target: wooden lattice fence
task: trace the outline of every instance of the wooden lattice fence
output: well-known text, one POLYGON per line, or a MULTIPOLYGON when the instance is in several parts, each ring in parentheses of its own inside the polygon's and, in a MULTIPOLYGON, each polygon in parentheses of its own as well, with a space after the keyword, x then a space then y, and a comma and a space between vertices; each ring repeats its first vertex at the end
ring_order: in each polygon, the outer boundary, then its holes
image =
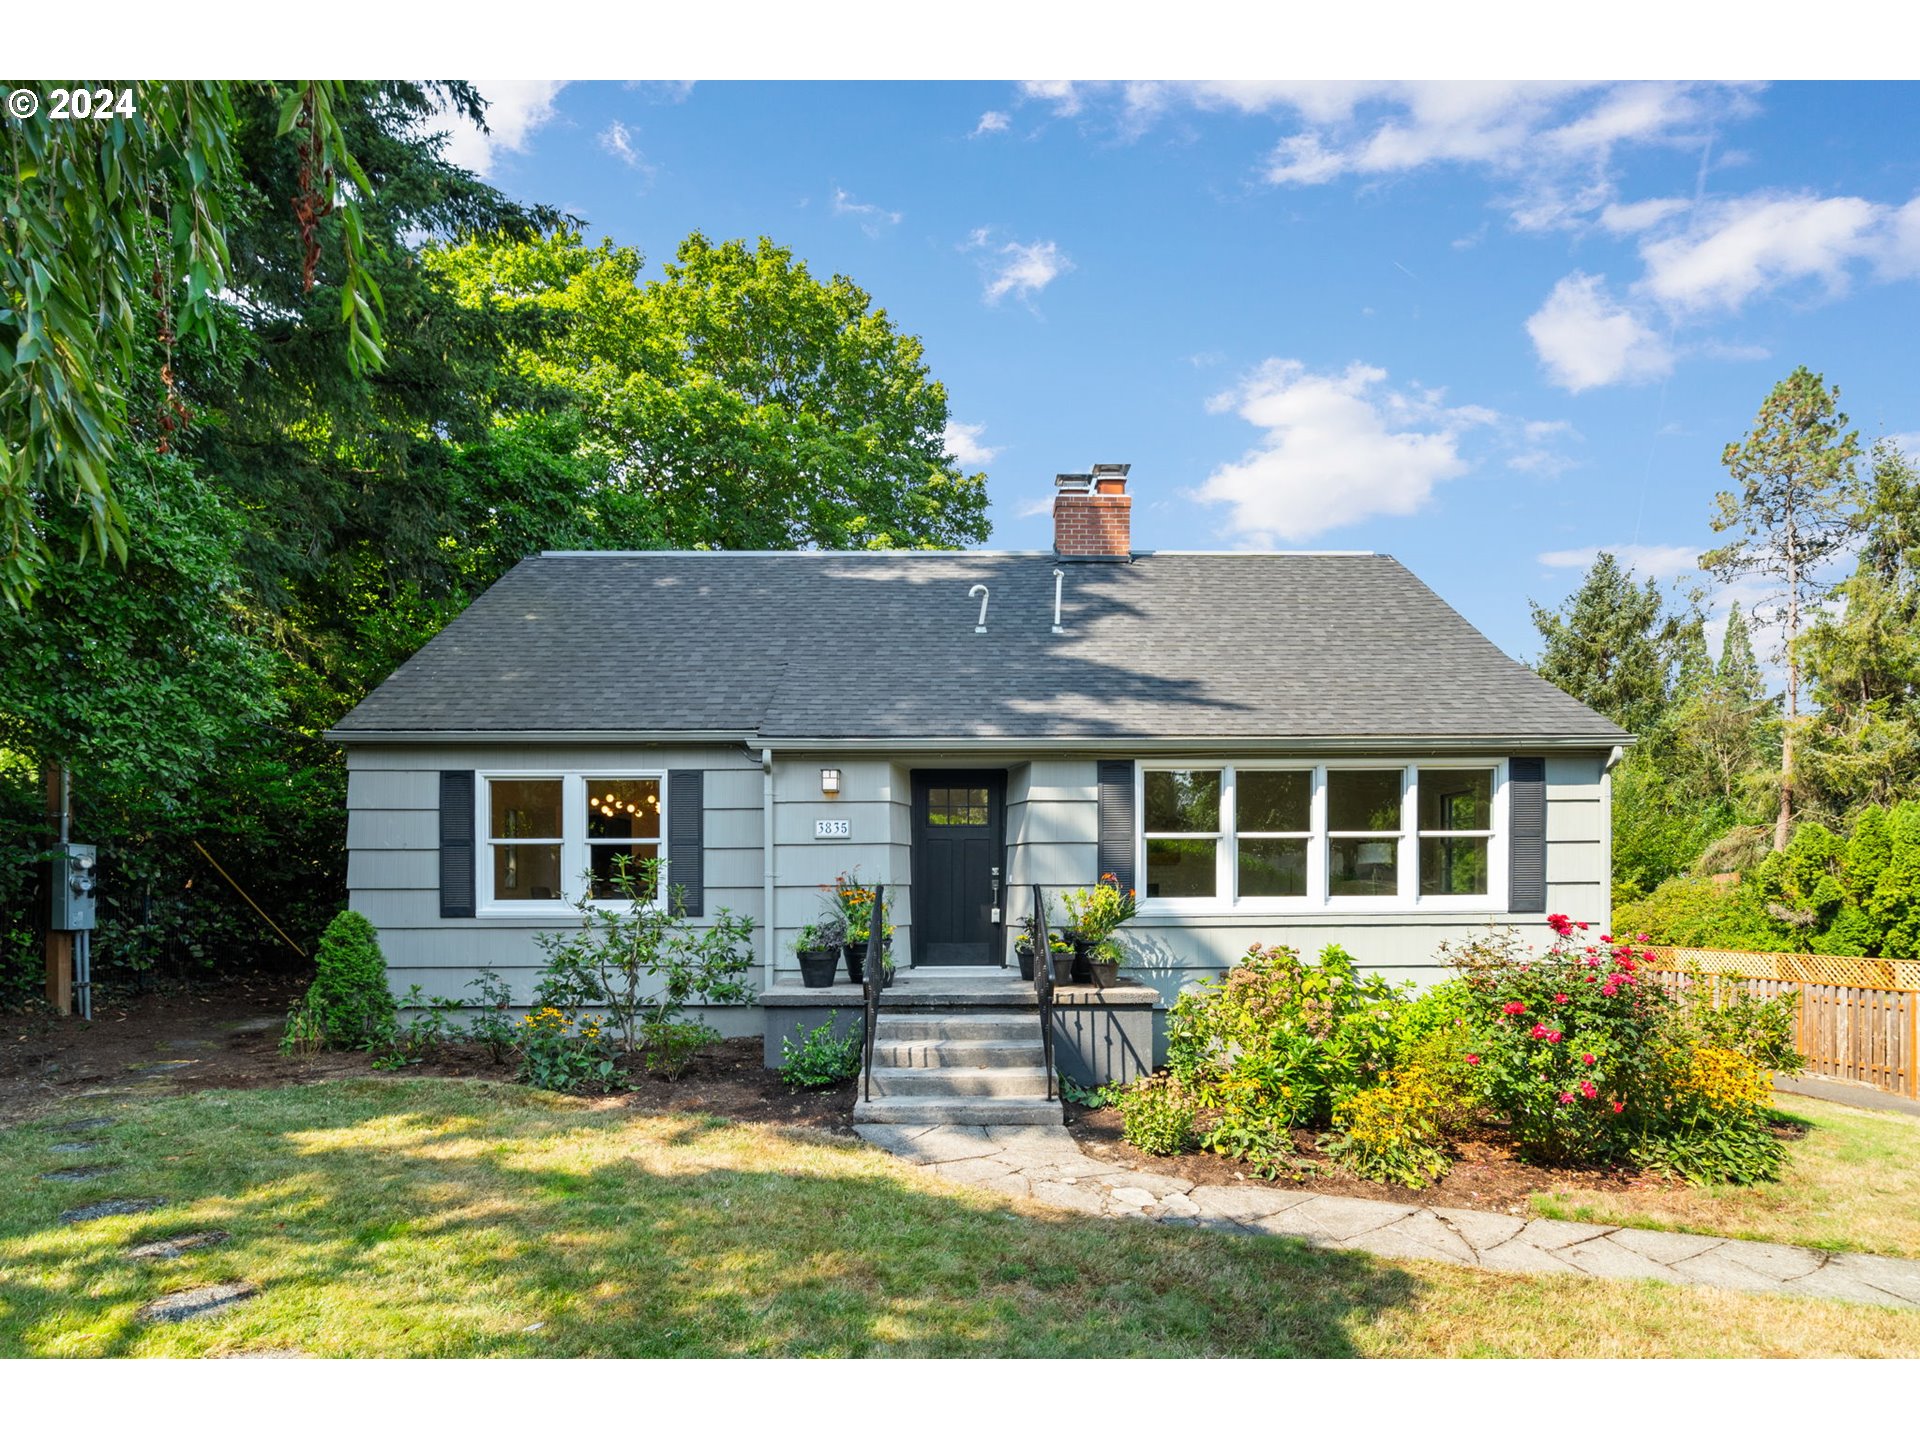
POLYGON ((1693 972, 1719 977, 1760 998, 1798 992, 1796 1043, 1813 1074, 1862 1083, 1920 1099, 1920 962, 1852 957, 1654 947, 1656 974, 1667 983, 1685 985, 1693 972))

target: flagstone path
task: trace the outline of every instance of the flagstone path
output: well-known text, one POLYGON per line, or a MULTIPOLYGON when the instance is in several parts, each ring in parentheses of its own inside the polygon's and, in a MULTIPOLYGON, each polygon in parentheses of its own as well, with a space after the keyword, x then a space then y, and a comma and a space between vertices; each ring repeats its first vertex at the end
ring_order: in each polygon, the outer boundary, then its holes
POLYGON ((1091 1158, 1062 1127, 863 1125, 854 1128, 862 1139, 946 1179, 1088 1214, 1297 1239, 1322 1247, 1358 1250, 1395 1260, 1428 1260, 1513 1272, 1570 1274, 1621 1280, 1647 1279, 1738 1290, 1920 1309, 1920 1261, 1824 1251, 1711 1236, 1526 1218, 1478 1211, 1409 1205, 1259 1185, 1204 1185, 1091 1158))

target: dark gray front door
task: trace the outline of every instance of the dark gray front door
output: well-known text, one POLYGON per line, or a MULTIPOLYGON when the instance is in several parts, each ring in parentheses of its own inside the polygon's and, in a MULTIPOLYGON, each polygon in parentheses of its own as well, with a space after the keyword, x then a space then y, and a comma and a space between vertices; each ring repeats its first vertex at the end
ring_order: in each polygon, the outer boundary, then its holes
POLYGON ((913 913, 914 963, 921 966, 1001 964, 997 908, 1003 901, 1005 771, 915 771, 913 777, 913 913))

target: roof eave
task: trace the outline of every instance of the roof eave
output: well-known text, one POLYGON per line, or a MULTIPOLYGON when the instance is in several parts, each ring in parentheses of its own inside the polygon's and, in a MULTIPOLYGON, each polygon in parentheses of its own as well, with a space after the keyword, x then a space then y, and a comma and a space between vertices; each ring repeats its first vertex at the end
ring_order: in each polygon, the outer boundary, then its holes
POLYGON ((1580 735, 1480 735, 1246 736, 1197 735, 1141 736, 1087 735, 1020 736, 899 735, 893 736, 771 735, 743 731, 589 730, 390 730, 334 728, 323 732, 324 739, 337 744, 724 744, 775 749, 867 751, 895 750, 1085 752, 1137 754, 1222 754, 1259 749, 1305 754, 1365 754, 1392 751, 1470 754, 1505 754, 1523 750, 1604 751, 1635 744, 1635 737, 1617 732, 1580 735))

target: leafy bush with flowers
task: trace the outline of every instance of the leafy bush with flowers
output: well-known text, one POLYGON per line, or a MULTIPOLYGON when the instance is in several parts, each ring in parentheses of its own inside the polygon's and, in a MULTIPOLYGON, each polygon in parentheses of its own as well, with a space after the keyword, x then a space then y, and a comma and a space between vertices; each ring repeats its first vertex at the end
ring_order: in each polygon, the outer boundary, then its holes
POLYGON ((1404 1003, 1403 990, 1376 976, 1361 976, 1352 957, 1338 946, 1327 946, 1316 965, 1304 963, 1293 947, 1255 945, 1225 977, 1200 983, 1174 1002, 1168 1024, 1168 1066, 1175 1084, 1215 1114, 1202 1142, 1211 1149, 1270 1171, 1292 1147, 1290 1128, 1327 1123, 1338 1105, 1353 1093, 1379 1082, 1393 1057, 1396 1011, 1404 1003))
POLYGON ((519 1080, 536 1088, 571 1093, 590 1085, 603 1089, 612 1087, 617 1077, 611 1045, 598 1022, 550 1005, 532 1009, 516 1026, 515 1044, 519 1058, 519 1080))
POLYGON ((1126 1141, 1147 1154, 1172 1155, 1194 1148, 1199 1118, 1196 1100, 1166 1076, 1151 1076, 1130 1086, 1120 1093, 1117 1102, 1126 1141))
POLYGON ((1476 1005, 1473 1062, 1489 1109, 1507 1122, 1514 1139, 1526 1154, 1548 1163, 1599 1159, 1622 1153, 1656 1116, 1666 1070, 1661 1060, 1665 1034, 1676 1012, 1673 996, 1639 974, 1646 955, 1611 937, 1586 938, 1588 927, 1557 914, 1548 918, 1556 939, 1545 952, 1535 953, 1506 928, 1459 946, 1442 946, 1443 957, 1457 968, 1476 1005))
POLYGON ((1068 920, 1068 929, 1090 944, 1105 944, 1116 930, 1133 919, 1137 913, 1137 898, 1134 889, 1120 890, 1114 873, 1101 874, 1097 885, 1088 890, 1074 890, 1063 895, 1062 901, 1068 920))
POLYGON ((1720 1183, 1750 1184, 1777 1179, 1785 1160, 1785 1149, 1770 1125, 1771 1084, 1765 1068, 1734 1049, 1708 1044, 1666 1052, 1667 1081, 1657 1124, 1633 1147, 1634 1158, 1645 1166, 1696 1185, 1720 1183))

